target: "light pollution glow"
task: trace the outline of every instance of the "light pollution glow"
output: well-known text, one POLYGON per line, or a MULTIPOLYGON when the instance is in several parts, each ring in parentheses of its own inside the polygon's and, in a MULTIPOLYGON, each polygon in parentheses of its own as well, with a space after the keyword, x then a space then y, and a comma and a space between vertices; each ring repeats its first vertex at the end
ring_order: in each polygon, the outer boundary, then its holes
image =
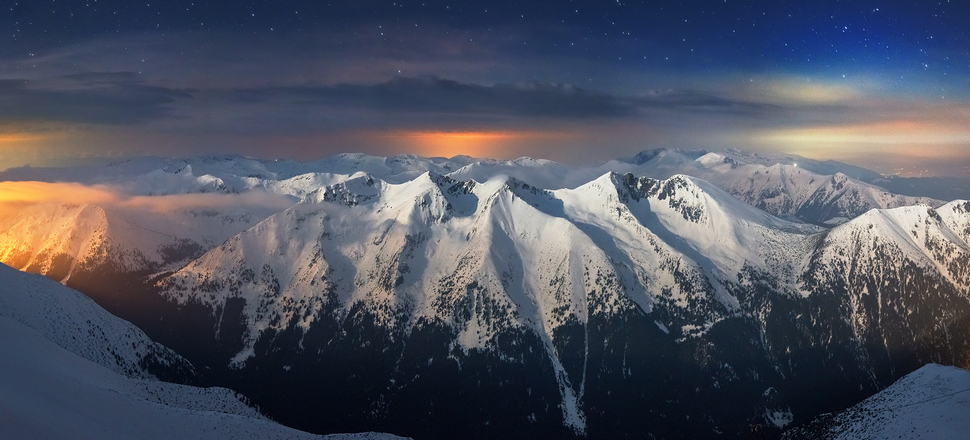
POLYGON ((482 158, 513 159, 529 153, 537 152, 533 148, 541 148, 545 145, 554 143, 575 141, 575 134, 567 130, 551 131, 530 130, 532 131, 403 131, 361 135, 385 144, 398 145, 400 149, 392 154, 404 152, 426 157, 444 157, 448 158, 460 155, 482 158))
POLYGON ((808 156, 824 156, 831 159, 844 160, 859 159, 859 154, 888 154, 897 156, 900 160, 905 161, 919 158, 932 159, 957 159, 966 158, 968 145, 970 145, 970 126, 925 121, 903 120, 893 120, 862 124, 840 125, 771 130, 759 136, 761 142, 768 144, 789 146, 791 150, 809 152, 808 156))
POLYGON ((503 132, 411 132, 399 134, 405 142, 411 145, 416 154, 427 157, 452 157, 458 155, 466 155, 474 157, 487 157, 503 150, 516 135, 511 133, 503 132))

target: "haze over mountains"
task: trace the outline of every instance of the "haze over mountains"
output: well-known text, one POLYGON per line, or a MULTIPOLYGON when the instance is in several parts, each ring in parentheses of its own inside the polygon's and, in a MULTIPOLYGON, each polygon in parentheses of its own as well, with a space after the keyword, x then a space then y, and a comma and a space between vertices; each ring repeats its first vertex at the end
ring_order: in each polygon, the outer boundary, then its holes
POLYGON ((589 166, 571 166, 526 158, 510 161, 340 155, 312 163, 258 160, 235 156, 176 159, 145 158, 105 166, 52 169, 19 168, 0 173, 8 188, 29 184, 47 195, 17 199, 18 209, 0 220, 0 261, 20 270, 40 273, 84 292, 107 310, 133 323, 188 363, 161 368, 162 375, 195 370, 199 383, 228 387, 247 395, 278 422, 312 432, 384 431, 421 438, 534 438, 538 436, 605 438, 651 435, 657 438, 730 438, 747 433, 751 424, 766 424, 775 432, 856 403, 930 361, 968 367, 970 356, 970 202, 933 199, 934 193, 895 194, 877 185, 883 177, 856 167, 789 156, 724 151, 651 150, 633 157, 589 166), (82 187, 72 201, 49 195, 82 187))

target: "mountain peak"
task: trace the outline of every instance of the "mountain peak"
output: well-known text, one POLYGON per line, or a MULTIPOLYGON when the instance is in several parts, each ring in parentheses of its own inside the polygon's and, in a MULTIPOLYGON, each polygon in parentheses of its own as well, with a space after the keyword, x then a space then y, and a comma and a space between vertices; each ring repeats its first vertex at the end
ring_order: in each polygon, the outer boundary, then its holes
POLYGON ((696 160, 709 153, 707 150, 699 149, 682 149, 662 147, 653 149, 644 150, 636 154, 629 162, 636 165, 643 165, 656 159, 666 156, 676 156, 691 161, 696 160))
POLYGON ((303 198, 303 203, 320 203, 325 202, 338 203, 350 206, 361 204, 375 199, 380 193, 384 182, 375 179, 371 174, 362 171, 358 171, 345 180, 307 193, 303 198))

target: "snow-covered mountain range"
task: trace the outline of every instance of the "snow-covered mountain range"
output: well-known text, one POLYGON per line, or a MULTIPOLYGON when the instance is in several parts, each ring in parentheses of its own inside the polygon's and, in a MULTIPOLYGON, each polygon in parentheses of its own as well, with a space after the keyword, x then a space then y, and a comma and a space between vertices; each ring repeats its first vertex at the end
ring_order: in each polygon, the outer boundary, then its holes
POLYGON ((747 203, 780 217, 820 224, 835 225, 873 209, 925 204, 936 207, 944 202, 930 198, 897 195, 852 177, 875 180, 872 172, 832 162, 820 162, 789 155, 752 154, 734 150, 717 151, 660 149, 645 151, 634 157, 588 166, 568 166, 549 161, 524 158, 512 161, 478 160, 461 156, 449 159, 428 159, 408 155, 386 158, 356 154, 335 155, 313 163, 261 160, 236 156, 215 156, 181 159, 141 158, 106 165, 68 168, 15 168, 0 173, 0 181, 70 182, 97 187, 112 198, 110 202, 77 199, 68 192, 64 197, 16 211, 16 215, 0 215, 0 261, 17 268, 45 274, 64 282, 78 272, 82 278, 93 272, 151 273, 175 269, 227 239, 323 187, 343 182, 360 171, 390 184, 402 184, 428 172, 463 181, 485 182, 502 175, 543 189, 577 188, 609 172, 664 179, 680 173, 704 179, 747 203))
POLYGON ((96 188, 116 188, 110 203, 44 203, 25 208, 0 223, 0 260, 20 269, 42 273, 79 289, 192 362, 203 382, 242 391, 283 424, 315 432, 378 430, 422 438, 493 438, 580 437, 733 438, 762 423, 776 431, 858 402, 929 361, 970 366, 970 202, 893 195, 860 179, 874 179, 867 170, 787 156, 724 152, 658 150, 583 168, 530 159, 508 161, 340 155, 312 163, 256 160, 232 156, 169 160, 147 158, 114 165, 67 170, 8 170, 3 176, 52 181, 56 175, 96 188))
POLYGON ((86 439, 172 438, 191 439, 327 439, 392 440, 399 437, 373 433, 356 436, 320 436, 298 431, 272 422, 248 404, 244 397, 226 388, 200 388, 159 381, 155 376, 184 380, 198 375, 191 364, 170 350, 152 341, 136 327, 106 312, 84 295, 42 277, 18 272, 4 265, 0 265, 0 389, 0 424, 3 438, 86 439))

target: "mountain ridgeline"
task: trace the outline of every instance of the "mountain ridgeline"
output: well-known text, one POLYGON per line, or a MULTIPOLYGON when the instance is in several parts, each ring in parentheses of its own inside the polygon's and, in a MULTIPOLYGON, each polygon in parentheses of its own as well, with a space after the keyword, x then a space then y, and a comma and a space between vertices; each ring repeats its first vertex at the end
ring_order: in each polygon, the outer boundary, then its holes
MULTIPOLYGON (((797 170, 743 161, 744 157, 681 152, 672 168, 706 170, 708 181, 678 173, 654 179, 665 167, 649 164, 675 152, 664 151, 611 165, 622 172, 606 171, 574 187, 537 186, 562 166, 545 162, 511 163, 404 159, 410 167, 356 155, 330 159, 321 173, 234 158, 251 178, 220 177, 228 193, 265 190, 293 198, 289 207, 273 213, 256 210, 213 213, 203 219, 236 218, 220 243, 217 230, 200 239, 171 232, 134 241, 122 239, 126 226, 146 221, 107 212, 100 221, 64 222, 55 233, 32 225, 26 216, 5 221, 0 261, 48 275, 78 289, 191 362, 204 383, 239 390, 278 422, 312 432, 384 431, 416 438, 738 438, 760 423, 775 433, 858 402, 929 362, 970 367, 970 202, 907 198, 878 191, 846 175, 820 176, 801 166, 797 170), (97 253, 68 243, 90 230, 102 231, 97 253), (61 253, 69 256, 70 264, 50 265, 61 253), (28 238, 11 245, 13 233, 28 238)), ((578 180, 601 168, 573 169, 562 178, 578 180)), ((66 208, 45 204, 46 213, 66 208)))

